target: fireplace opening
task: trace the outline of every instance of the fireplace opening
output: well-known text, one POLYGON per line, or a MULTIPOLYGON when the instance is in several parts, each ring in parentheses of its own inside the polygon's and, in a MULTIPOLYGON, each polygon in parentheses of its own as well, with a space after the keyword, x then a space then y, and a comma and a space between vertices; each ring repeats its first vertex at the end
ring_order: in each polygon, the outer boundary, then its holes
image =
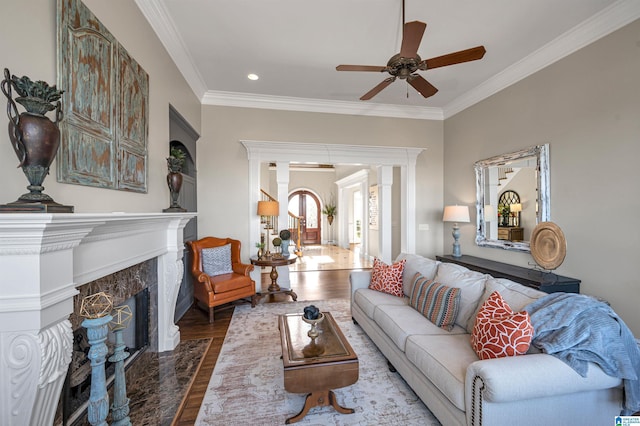
MULTIPOLYGON (((90 361, 87 357, 90 347, 87 338, 86 329, 81 326, 73 331, 73 347, 72 358, 63 387, 56 424, 61 424, 65 426, 75 426, 86 423, 86 410, 90 396, 91 378, 91 370, 90 361)), ((145 288, 122 303, 128 305, 132 313, 132 318, 127 328, 122 331, 125 344, 125 349, 130 355, 125 361, 125 370, 132 366, 137 358, 148 348, 149 344, 150 293, 148 288, 145 288)), ((107 360, 113 353, 115 338, 114 334, 109 330, 106 343, 109 350, 105 364, 107 387, 110 388, 113 382, 115 365, 107 360)))

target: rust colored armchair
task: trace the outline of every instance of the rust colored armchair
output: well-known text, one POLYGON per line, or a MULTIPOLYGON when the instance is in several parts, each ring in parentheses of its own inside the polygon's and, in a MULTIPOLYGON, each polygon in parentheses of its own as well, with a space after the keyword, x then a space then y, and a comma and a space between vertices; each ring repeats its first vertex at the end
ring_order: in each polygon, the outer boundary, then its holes
POLYGON ((214 314, 213 307, 244 298, 250 298, 252 307, 256 305, 255 283, 248 274, 254 269, 253 265, 241 263, 240 258, 241 241, 225 238, 206 237, 199 240, 193 241, 187 243, 192 252, 192 259, 191 272, 195 280, 194 285, 194 295, 196 306, 200 302, 209 309, 209 322, 213 324, 214 314))

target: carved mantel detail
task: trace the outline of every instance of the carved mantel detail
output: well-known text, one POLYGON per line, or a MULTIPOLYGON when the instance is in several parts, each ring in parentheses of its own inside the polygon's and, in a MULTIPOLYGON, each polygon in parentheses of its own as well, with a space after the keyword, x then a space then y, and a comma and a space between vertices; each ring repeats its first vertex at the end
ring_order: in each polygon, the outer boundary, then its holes
POLYGON ((73 311, 73 298, 78 292, 76 287, 157 256, 159 284, 158 298, 157 351, 173 350, 179 341, 179 330, 173 321, 175 304, 182 276, 182 229, 196 213, 72 214, 16 214, 0 215, 0 269, 3 275, 3 288, 0 294, 0 424, 9 426, 52 424, 67 369, 71 359, 73 337, 69 316, 73 311))

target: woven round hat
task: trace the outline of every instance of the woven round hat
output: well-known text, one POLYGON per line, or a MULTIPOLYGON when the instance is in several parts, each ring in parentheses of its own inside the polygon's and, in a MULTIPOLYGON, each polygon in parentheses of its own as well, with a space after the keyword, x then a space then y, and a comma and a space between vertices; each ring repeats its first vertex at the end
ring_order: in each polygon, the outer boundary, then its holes
POLYGON ((566 254, 566 240, 564 234, 558 225, 552 222, 541 222, 533 230, 530 242, 530 248, 531 254, 537 264, 543 268, 549 270, 553 270, 559 267, 564 261, 566 254))

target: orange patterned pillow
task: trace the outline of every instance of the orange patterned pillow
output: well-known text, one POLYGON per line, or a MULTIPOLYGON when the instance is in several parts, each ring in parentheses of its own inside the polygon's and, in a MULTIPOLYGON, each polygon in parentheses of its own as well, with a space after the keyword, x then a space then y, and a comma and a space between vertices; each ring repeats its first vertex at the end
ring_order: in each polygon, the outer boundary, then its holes
POLYGON ((499 293, 495 290, 484 303, 478 313, 471 337, 471 345, 480 359, 488 359, 525 354, 529 348, 533 335, 534 330, 528 313, 524 311, 515 313, 503 299, 499 293))
POLYGON ((406 258, 389 266, 375 257, 374 261, 371 279, 369 287, 371 289, 400 297, 404 296, 402 285, 402 278, 406 258))

